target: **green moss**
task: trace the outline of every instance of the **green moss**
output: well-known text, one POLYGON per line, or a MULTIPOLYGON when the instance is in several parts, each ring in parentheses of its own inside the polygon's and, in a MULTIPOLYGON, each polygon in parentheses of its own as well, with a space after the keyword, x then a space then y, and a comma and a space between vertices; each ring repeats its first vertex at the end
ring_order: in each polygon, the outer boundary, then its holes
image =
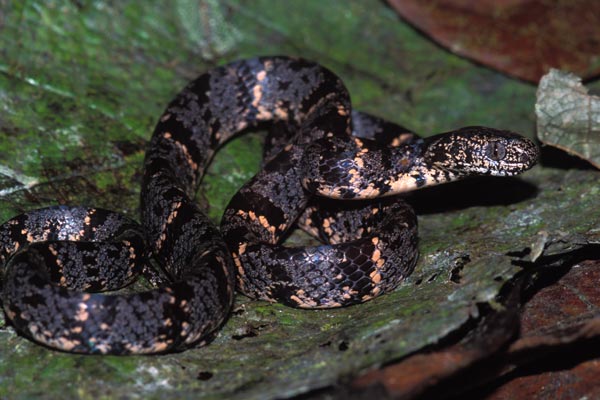
MULTIPOLYGON (((470 124, 489 124, 532 134, 533 87, 472 64, 437 47, 409 27, 381 2, 308 0, 300 2, 246 1, 237 0, 196 2, 180 0, 167 7, 164 2, 94 2, 14 1, 4 8, 0 36, 0 199, 0 219, 46 204, 81 203, 107 207, 137 215, 143 151, 157 119, 167 102, 185 83, 209 67, 234 59, 261 54, 296 54, 319 61, 342 75, 359 107, 428 134, 470 124)), ((282 398, 320 388, 375 365, 387 363, 434 343, 469 320, 477 302, 491 301, 505 282, 519 270, 505 254, 532 246, 541 230, 548 232, 548 250, 560 254, 559 241, 591 236, 600 218, 595 202, 598 193, 597 172, 554 170, 546 167, 533 170, 524 179, 539 190, 506 203, 457 203, 445 208, 446 196, 435 197, 441 206, 419 217, 421 257, 414 274, 398 290, 363 305, 328 311, 302 311, 239 297, 233 314, 211 346, 165 356, 139 357, 81 357, 49 351, 15 335, 9 327, 0 332, 0 378, 12 384, 0 386, 0 398, 32 398, 78 397, 83 398, 282 398), (209 380, 197 379, 200 372, 212 372, 209 380)), ((209 206, 211 218, 217 221, 232 193, 259 168, 262 134, 253 134, 234 140, 217 154, 197 198, 209 206)), ((475 197, 479 188, 467 185, 462 190, 475 197)), ((523 190, 519 184, 504 186, 498 191, 523 190)), ((289 243, 306 243, 306 236, 294 236, 289 243)))

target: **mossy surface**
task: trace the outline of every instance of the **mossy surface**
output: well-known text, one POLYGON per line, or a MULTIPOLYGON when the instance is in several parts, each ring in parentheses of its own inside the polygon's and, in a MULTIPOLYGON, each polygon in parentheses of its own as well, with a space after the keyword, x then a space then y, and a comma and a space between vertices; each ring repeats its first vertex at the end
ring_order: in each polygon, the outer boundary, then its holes
MULTIPOLYGON (((402 124, 426 135, 466 125, 487 125, 514 130, 533 137, 535 88, 451 55, 420 36, 380 1, 281 2, 228 0, 119 2, 97 1, 30 1, 0 1, 0 108, 0 221, 32 208, 59 203, 96 205, 138 216, 141 167, 146 141, 166 103, 186 82, 208 68, 238 58, 267 54, 293 54, 316 60, 337 72, 349 86, 355 106, 402 124)), ((0 331, 0 398, 194 398, 261 399, 289 397, 339 382, 359 372, 399 358, 434 343, 478 315, 478 304, 493 300, 505 282, 520 271, 514 256, 538 248, 558 254, 598 239, 600 210, 597 206, 598 172, 591 170, 569 170, 539 166, 519 178, 475 180, 428 190, 407 197, 419 212, 421 257, 415 273, 396 291, 365 304, 339 310, 303 311, 238 297, 235 312, 210 346, 164 356, 128 357, 86 357, 50 351, 16 335, 8 325, 0 331)), ((262 136, 258 133, 237 138, 218 154, 197 197, 216 221, 234 190, 259 167, 262 136)))

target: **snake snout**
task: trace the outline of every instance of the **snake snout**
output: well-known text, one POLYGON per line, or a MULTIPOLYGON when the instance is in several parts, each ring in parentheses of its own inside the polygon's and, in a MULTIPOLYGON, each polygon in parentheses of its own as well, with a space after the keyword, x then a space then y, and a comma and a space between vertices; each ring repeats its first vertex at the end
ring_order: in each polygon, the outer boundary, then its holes
POLYGON ((526 138, 523 137, 519 138, 517 143, 511 143, 511 151, 514 155, 508 160, 510 163, 515 165, 515 174, 525 171, 533 167, 538 162, 539 152, 537 145, 532 141, 526 138))

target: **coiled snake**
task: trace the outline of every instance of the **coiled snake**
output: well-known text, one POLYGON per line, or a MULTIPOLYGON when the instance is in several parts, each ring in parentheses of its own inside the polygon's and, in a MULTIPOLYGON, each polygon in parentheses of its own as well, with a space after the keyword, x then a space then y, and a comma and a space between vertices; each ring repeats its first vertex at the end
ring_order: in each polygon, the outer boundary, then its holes
POLYGON ((141 196, 141 225, 113 212, 93 208, 58 206, 27 212, 0 225, 0 260, 3 264, 2 301, 6 316, 21 334, 47 346, 69 352, 113 354, 156 353, 181 350, 207 342, 225 320, 233 301, 235 287, 248 296, 305 308, 337 307, 362 302, 391 290, 413 270, 417 257, 417 223, 413 210, 400 199, 386 196, 475 175, 514 175, 532 167, 538 158, 534 143, 513 133, 482 127, 469 127, 423 139, 403 128, 351 109, 349 96, 341 80, 325 68, 305 60, 282 57, 265 57, 234 62, 214 69, 194 80, 173 99, 157 124, 146 153, 141 196), (263 169, 233 197, 225 212, 221 229, 215 228, 192 198, 215 151, 235 134, 271 121, 276 129, 268 136, 263 169), (128 285, 144 267, 150 252, 169 277, 154 289, 140 293, 109 295, 96 292, 128 285), (280 244, 295 223, 325 241, 321 246, 291 249, 280 244), (376 199, 372 201, 343 202, 323 199, 376 199))

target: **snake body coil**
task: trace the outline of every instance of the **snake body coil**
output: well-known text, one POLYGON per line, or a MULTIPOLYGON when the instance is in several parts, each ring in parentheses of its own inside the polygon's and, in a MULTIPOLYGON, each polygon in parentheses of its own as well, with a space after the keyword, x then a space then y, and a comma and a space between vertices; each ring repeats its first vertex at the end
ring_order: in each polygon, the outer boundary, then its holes
POLYGON ((182 350, 209 340, 228 315, 236 287, 249 296, 306 308, 336 307, 362 302, 393 289, 412 270, 417 258, 417 222, 412 209, 400 199, 381 197, 474 175, 515 175, 535 165, 538 151, 533 143, 515 134, 482 127, 471 127, 423 139, 396 125, 351 110, 349 96, 342 82, 330 71, 314 63, 283 57, 265 57, 239 61, 212 70, 189 84, 171 102, 157 124, 146 153, 141 200, 142 226, 113 212, 90 208, 57 206, 25 213, 0 225, 0 261, 3 265, 2 303, 7 316, 18 331, 39 343, 68 352, 112 354, 153 353, 182 350), (265 122, 274 122, 276 128, 268 138, 264 166, 256 176, 238 192, 227 207, 220 230, 214 227, 192 198, 215 151, 235 134, 265 122), (123 295, 106 295, 92 292, 114 289, 130 283, 145 266, 150 251, 170 279, 149 291, 123 295), (287 248, 279 244, 295 223, 321 239, 324 245, 302 248, 287 248), (342 199, 377 199, 373 201, 338 202, 314 195, 342 199))

